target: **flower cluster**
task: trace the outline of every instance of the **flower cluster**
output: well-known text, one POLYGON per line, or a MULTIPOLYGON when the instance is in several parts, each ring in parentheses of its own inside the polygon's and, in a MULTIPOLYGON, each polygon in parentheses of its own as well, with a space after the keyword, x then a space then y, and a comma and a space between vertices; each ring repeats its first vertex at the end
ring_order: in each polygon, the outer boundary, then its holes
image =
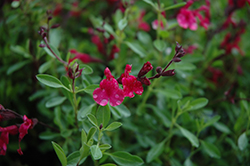
POLYGON ((199 9, 194 10, 190 10, 188 9, 194 2, 194 0, 189 0, 186 5, 182 8, 180 10, 177 16, 177 20, 180 26, 185 29, 189 28, 191 30, 197 30, 198 26, 196 17, 199 19, 200 23, 200 25, 204 27, 207 30, 210 23, 210 13, 209 8, 210 10, 210 4, 209 0, 206 0, 206 5, 203 5, 198 8, 199 9), (205 14, 203 17, 200 13, 200 12, 204 12, 205 14))
POLYGON ((177 45, 175 49, 176 52, 172 60, 168 63, 164 69, 160 68, 162 67, 157 67, 156 70, 157 74, 149 78, 148 79, 145 75, 154 68, 153 67, 150 62, 146 62, 140 70, 137 76, 137 77, 130 75, 132 69, 132 65, 127 64, 125 68, 125 72, 116 80, 107 67, 104 72, 106 79, 102 80, 100 83, 100 87, 96 88, 93 93, 93 99, 100 105, 105 106, 109 101, 111 106, 115 106, 120 105, 123 101, 125 97, 129 97, 132 98, 136 95, 134 94, 142 95, 143 91, 143 84, 148 86, 151 84, 150 80, 161 77, 162 76, 171 76, 175 75, 174 70, 174 69, 170 70, 166 70, 170 65, 173 62, 180 62, 181 60, 180 58, 184 56, 185 52, 183 48, 177 42, 177 45), (119 88, 119 84, 122 84, 123 89, 119 88))
POLYGON ((31 129, 37 124, 38 120, 34 118, 32 119, 28 119, 26 115, 22 116, 18 114, 13 111, 6 109, 0 104, 0 121, 4 121, 6 120, 18 118, 22 118, 23 119, 23 123, 20 125, 13 125, 6 127, 0 127, 1 136, 0 137, 0 155, 5 155, 7 150, 7 145, 9 142, 9 134, 14 135, 18 134, 19 132, 19 149, 16 151, 21 155, 23 155, 23 153, 20 146, 20 143, 23 138, 28 132, 29 129, 31 129))

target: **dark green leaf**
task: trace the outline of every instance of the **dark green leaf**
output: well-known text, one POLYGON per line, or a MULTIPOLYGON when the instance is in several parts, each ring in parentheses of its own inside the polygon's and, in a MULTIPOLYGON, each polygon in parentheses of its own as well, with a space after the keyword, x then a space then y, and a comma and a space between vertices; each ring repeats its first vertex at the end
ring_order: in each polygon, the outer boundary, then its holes
POLYGON ((190 141, 193 146, 198 147, 199 147, 199 141, 197 137, 192 133, 186 129, 178 125, 177 126, 180 130, 184 137, 185 137, 190 141))
POLYGON ((38 72, 41 74, 47 71, 51 66, 53 61, 51 60, 49 61, 48 61, 42 64, 39 68, 38 72))
POLYGON ((191 106, 191 109, 187 110, 190 111, 196 110, 202 108, 206 106, 208 102, 208 99, 204 98, 201 98, 191 101, 189 105, 191 106))
POLYGON ((220 158, 221 156, 219 149, 213 144, 208 142, 202 141, 201 140, 202 147, 209 156, 213 158, 220 158))
POLYGON ((160 93, 166 96, 167 97, 174 99, 181 99, 182 98, 182 94, 177 90, 173 89, 165 89, 164 91, 160 90, 155 90, 156 93, 160 93))
POLYGON ((131 49, 142 58, 144 58, 147 54, 147 53, 144 48, 141 47, 139 43, 135 42, 131 43, 130 42, 126 42, 126 45, 131 49))
POLYGON ((147 163, 149 163, 161 155, 165 147, 164 148, 165 141, 166 140, 162 141, 162 142, 158 144, 153 146, 149 151, 146 158, 147 163))
POLYGON ((39 134, 39 138, 45 140, 52 140, 57 137, 61 135, 58 133, 48 131, 44 131, 46 132, 43 132, 39 134))
POLYGON ((79 110, 78 115, 78 120, 80 121, 84 119, 89 113, 90 115, 90 111, 91 112, 93 108, 96 104, 94 104, 96 103, 92 104, 87 107, 83 107, 79 110))
POLYGON ((212 125, 218 130, 222 132, 227 134, 231 133, 230 129, 224 124, 219 122, 217 122, 212 125))
POLYGON ((20 62, 19 62, 9 67, 7 71, 7 75, 9 75, 16 71, 20 69, 27 64, 31 62, 28 60, 20 62))

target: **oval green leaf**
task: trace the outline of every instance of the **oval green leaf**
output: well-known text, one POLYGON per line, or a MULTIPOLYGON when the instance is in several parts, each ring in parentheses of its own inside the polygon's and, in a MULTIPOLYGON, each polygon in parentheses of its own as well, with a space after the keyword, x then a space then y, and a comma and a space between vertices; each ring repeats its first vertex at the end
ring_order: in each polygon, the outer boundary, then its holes
POLYGON ((201 140, 202 147, 204 150, 210 157, 215 158, 220 158, 221 156, 219 149, 213 144, 208 142, 202 141, 201 140))
POLYGON ((49 108, 62 104, 66 99, 66 97, 53 97, 53 98, 47 101, 45 105, 48 109, 49 108))
POLYGON ((99 159, 103 157, 101 156, 103 156, 101 151, 99 147, 100 146, 94 145, 93 144, 90 148, 91 154, 95 161, 96 160, 100 160, 99 159))
POLYGON ((196 110, 202 108, 206 106, 208 102, 208 99, 204 98, 201 98, 194 100, 190 102, 189 106, 191 106, 190 110, 189 108, 188 111, 190 111, 196 110))
POLYGON ((199 146, 199 141, 197 137, 192 133, 186 129, 178 125, 178 127, 183 135, 185 137, 190 141, 192 145, 198 148, 199 146))
POLYGON ((238 146, 241 151, 242 151, 247 148, 248 144, 248 139, 246 133, 244 133, 246 132, 242 133, 238 139, 238 146))
POLYGON ((36 78, 42 83, 50 87, 57 88, 66 88, 64 89, 68 90, 61 82, 60 80, 53 76, 46 74, 39 74, 35 76, 37 77, 36 78))
POLYGON ((98 128, 99 128, 97 120, 95 116, 91 114, 90 114, 87 116, 89 120, 92 124, 98 128))
POLYGON ((106 131, 110 131, 114 130, 118 128, 123 124, 119 122, 114 122, 112 123, 106 128, 105 129, 106 131))
POLYGON ((55 151, 62 165, 63 166, 67 166, 67 159, 65 154, 62 148, 56 143, 52 141, 52 144, 55 151))
POLYGON ((153 148, 151 148, 147 155, 146 162, 149 163, 161 155, 165 147, 164 148, 165 141, 162 141, 162 142, 158 144, 153 146, 153 148))
POLYGON ((142 159, 139 157, 135 155, 131 155, 131 154, 127 152, 117 151, 119 152, 115 152, 111 154, 107 154, 119 165, 122 166, 139 166, 143 164, 144 163, 142 159))

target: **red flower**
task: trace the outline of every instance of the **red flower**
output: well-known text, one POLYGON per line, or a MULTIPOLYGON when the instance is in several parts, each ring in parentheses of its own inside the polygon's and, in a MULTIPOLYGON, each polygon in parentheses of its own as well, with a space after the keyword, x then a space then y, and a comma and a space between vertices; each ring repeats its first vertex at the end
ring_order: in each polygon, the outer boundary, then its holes
POLYGON ((241 55, 244 55, 244 53, 240 48, 238 44, 239 44, 240 40, 241 40, 239 35, 237 35, 234 37, 230 34, 232 33, 228 33, 225 37, 221 44, 221 48, 225 49, 225 52, 226 54, 230 54, 231 53, 233 48, 237 49, 241 55))
POLYGON ((98 50, 101 54, 105 54, 105 52, 103 44, 99 37, 100 36, 94 35, 91 37, 92 44, 93 43, 97 46, 98 50))
POLYGON ((101 60, 96 58, 92 58, 90 55, 83 53, 78 52, 74 49, 72 49, 71 48, 70 53, 75 54, 75 57, 71 59, 69 59, 69 63, 76 59, 78 59, 82 61, 84 63, 99 62, 101 62, 101 60))
POLYGON ((0 155, 4 155, 6 154, 7 146, 8 142, 9 144, 9 134, 10 134, 14 135, 18 133, 18 127, 15 125, 11 125, 13 126, 9 126, 4 128, 0 127, 0 132, 3 132, 1 133, 0 142, 0 155))
POLYGON ((134 97, 134 93, 132 92, 134 92, 139 95, 141 95, 143 92, 143 87, 141 82, 137 80, 135 76, 129 75, 130 71, 131 73, 132 65, 127 64, 125 70, 124 74, 122 76, 122 81, 124 96, 127 97, 127 96, 131 98, 134 97))
POLYGON ((54 17, 55 16, 59 15, 62 11, 63 7, 62 8, 62 4, 57 4, 55 10, 53 12, 54 17))
POLYGON ((19 149, 17 150, 20 155, 23 155, 23 153, 20 146, 20 143, 24 136, 28 133, 28 129, 32 129, 33 128, 35 124, 34 124, 32 119, 28 119, 26 115, 24 115, 23 118, 24 124, 23 122, 19 128, 19 149))
POLYGON ((145 16, 145 11, 141 11, 138 21, 139 22, 138 27, 138 29, 142 30, 147 32, 150 31, 150 27, 148 23, 144 21, 143 20, 144 14, 145 16))
MULTIPOLYGON (((159 26, 158 20, 154 20, 152 23, 152 27, 154 30, 158 29, 158 24, 159 26)), ((163 23, 162 19, 160 22, 160 26, 163 31, 166 27, 163 23)), ((162 13, 161 11, 161 14, 165 19, 166 15, 164 10, 162 13)))
POLYGON ((187 49, 184 49, 185 53, 188 54, 193 54, 193 52, 196 48, 197 50, 197 46, 193 45, 190 45, 190 47, 189 45, 187 49))
POLYGON ((250 0, 237 0, 236 3, 237 4, 234 4, 234 0, 230 0, 228 1, 229 5, 234 6, 238 8, 240 8, 244 7, 246 2, 248 2, 249 6, 250 4, 250 0))
POLYGON ((214 67, 208 67, 208 72, 209 70, 212 74, 212 78, 209 79, 215 84, 219 83, 218 82, 218 79, 222 77, 223 77, 223 72, 222 74, 221 70, 213 68, 214 67))
POLYGON ((119 52, 121 50, 115 45, 113 45, 111 51, 109 58, 111 60, 113 60, 115 56, 115 54, 119 52))
POLYGON ((182 8, 177 16, 177 20, 180 26, 185 29, 189 28, 189 29, 193 30, 197 30, 198 27, 196 19, 194 13, 192 11, 185 8, 182 8))
POLYGON ((72 5, 72 7, 70 13, 71 16, 78 17, 81 15, 81 11, 78 7, 79 3, 78 2, 74 2, 72 5))
POLYGON ((141 69, 138 74, 138 76, 139 78, 145 75, 150 71, 154 68, 153 67, 152 65, 149 61, 145 63, 144 63, 143 67, 141 69))
POLYGON ((100 84, 100 87, 95 89, 93 93, 93 97, 96 102, 100 105, 105 106, 109 101, 111 106, 115 106, 119 105, 123 102, 124 98, 124 95, 122 89, 120 89, 117 81, 112 75, 108 67, 107 67, 104 72, 106 79, 102 80, 100 84))

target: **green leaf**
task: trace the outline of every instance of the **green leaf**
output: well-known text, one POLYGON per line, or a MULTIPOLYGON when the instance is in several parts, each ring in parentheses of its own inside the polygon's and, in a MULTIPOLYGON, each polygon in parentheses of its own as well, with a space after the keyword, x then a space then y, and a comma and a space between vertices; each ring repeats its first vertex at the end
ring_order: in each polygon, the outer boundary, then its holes
POLYGON ((114 122, 112 123, 106 128, 105 129, 106 131, 110 131, 114 130, 118 128, 123 124, 119 122, 114 122))
POLYGON ((98 123, 96 117, 92 114, 90 114, 86 116, 88 117, 88 118, 91 123, 98 128, 99 128, 98 123))
POLYGON ((97 84, 93 84, 91 85, 90 85, 83 89, 81 89, 77 91, 76 92, 76 93, 84 91, 84 92, 89 94, 92 95, 93 95, 93 91, 100 86, 97 84))
POLYGON ((189 105, 192 106, 190 107, 192 108, 187 110, 190 111, 196 110, 202 108, 206 106, 208 102, 208 99, 204 98, 201 98, 191 101, 189 105))
POLYGON ((87 107, 82 107, 79 111, 77 117, 78 115, 78 120, 80 121, 84 119, 89 113, 90 115, 90 111, 91 112, 93 108, 96 104, 94 104, 96 103, 92 104, 87 107))
POLYGON ((157 39, 159 40, 155 40, 153 43, 155 47, 158 51, 163 52, 165 49, 167 45, 166 44, 164 41, 157 39))
POLYGON ((171 66, 171 68, 178 70, 176 69, 187 71, 195 70, 196 68, 196 66, 194 64, 182 61, 181 62, 175 63, 174 62, 171 66))
POLYGON ((62 148, 56 143, 52 141, 52 144, 55 151, 62 165, 63 166, 67 166, 67 159, 65 154, 62 148))
POLYGON ((64 129, 61 131, 61 136, 65 138, 67 138, 71 136, 72 132, 72 130, 64 129))
POLYGON ((28 60, 20 62, 19 62, 9 67, 7 71, 7 75, 9 75, 16 71, 20 69, 27 64, 31 62, 28 60))
POLYGON ((181 99, 182 98, 182 94, 177 90, 173 89, 165 89, 164 91, 160 90, 153 90, 157 93, 160 93, 166 96, 167 97, 174 99, 181 99))
POLYGON ((166 127, 170 127, 171 126, 171 122, 169 118, 160 111, 162 110, 159 110, 159 108, 155 106, 150 104, 146 104, 146 107, 148 107, 152 109, 153 109, 154 113, 159 117, 157 118, 160 118, 162 122, 166 127))
POLYGON ((84 143, 83 145, 82 143, 82 147, 80 149, 80 159, 78 160, 83 160, 85 158, 86 159, 89 154, 90 148, 89 146, 84 143))
POLYGON ((177 126, 180 130, 184 137, 185 137, 190 141, 192 145, 198 148, 199 146, 199 141, 197 137, 189 131, 186 129, 178 125, 177 126))
POLYGON ((11 7, 15 8, 19 7, 20 3, 20 1, 12 1, 11 6, 11 7))
POLYGON ((125 44, 137 54, 142 58, 144 58, 147 54, 147 53, 144 48, 141 47, 139 43, 135 42, 131 43, 132 42, 125 42, 125 44))
POLYGON ((139 31, 137 35, 140 42, 144 43, 142 44, 148 44, 146 45, 152 44, 152 40, 150 35, 147 33, 143 31, 139 31))
POLYGON ((131 154, 127 152, 117 151, 119 152, 115 152, 111 154, 108 154, 118 165, 123 166, 139 166, 143 164, 144 163, 142 159, 139 157, 135 155, 131 155, 131 154))
POLYGON ((186 5, 186 2, 180 2, 182 3, 178 3, 174 5, 164 8, 165 12, 167 10, 178 8, 186 5))
POLYGON ((87 143, 87 137, 86 133, 82 128, 81 137, 82 144, 87 143))
POLYGON ((93 73, 93 69, 89 66, 85 64, 80 64, 79 66, 79 70, 80 69, 84 68, 82 72, 82 74, 87 74, 85 75, 92 74, 93 73))
POLYGON ((87 143, 89 143, 89 140, 90 142, 96 132, 98 130, 94 127, 91 127, 88 133, 87 138, 87 143))
POLYGON ((129 117, 131 114, 127 107, 125 105, 121 104, 120 105, 113 107, 109 105, 110 109, 111 113, 112 111, 113 116, 115 116, 117 120, 118 119, 124 117, 129 117))
POLYGON ((80 158, 80 152, 78 151, 76 151, 72 153, 67 157, 67 166, 76 166, 80 158))
POLYGON ((231 131, 225 124, 218 122, 217 122, 212 125, 218 130, 224 133, 229 134, 231 133, 231 131))
MULTIPOLYGON (((246 111, 249 111, 248 106, 248 104, 246 100, 240 100, 241 105, 245 108, 246 111)), ((240 93, 240 98, 246 98, 246 96, 242 93, 240 93)))
POLYGON ((106 164, 100 165, 103 166, 118 166, 116 164, 108 163, 106 164))
POLYGON ((58 133, 48 131, 44 131, 46 132, 43 132, 39 134, 39 138, 43 140, 51 140, 55 138, 60 136, 60 134, 58 133))
POLYGON ((202 147, 207 154, 211 157, 214 158, 218 158, 218 160, 221 156, 219 149, 213 144, 208 142, 202 141, 201 140, 202 147))
POLYGON ((102 124, 104 128, 106 127, 109 122, 110 118, 110 110, 108 105, 104 106, 99 106, 99 107, 96 114, 99 127, 101 124, 102 124))
POLYGON ((128 22, 126 18, 124 18, 118 22, 118 27, 121 31, 127 26, 128 22))
POLYGON ((184 163, 184 166, 193 166, 193 164, 191 160, 189 159, 191 158, 187 158, 184 163))
POLYGON ((161 155, 165 147, 164 146, 164 145, 166 141, 165 140, 163 141, 162 142, 158 144, 153 146, 154 147, 150 149, 148 153, 146 158, 146 162, 149 163, 161 155))
POLYGON ((246 133, 244 133, 246 132, 242 133, 238 139, 238 146, 241 151, 242 151, 247 148, 248 144, 248 139, 246 133))
POLYGON ((156 5, 150 0, 142 0, 145 2, 150 5, 154 8, 157 9, 156 5))
POLYGON ((16 45, 18 46, 15 46, 11 45, 10 48, 10 50, 18 54, 23 55, 23 57, 28 58, 32 57, 31 56, 30 54, 26 52, 26 51, 23 47, 16 45))
POLYGON ((108 144, 103 144, 98 147, 102 150, 107 150, 111 148, 112 146, 108 144))
POLYGON ((212 125, 218 121, 220 120, 218 119, 222 118, 218 115, 215 116, 207 121, 204 126, 204 128, 208 126, 212 125))
POLYGON ((38 72, 41 74, 48 70, 51 66, 53 61, 51 60, 49 61, 48 61, 42 64, 39 68, 38 72))
POLYGON ((48 108, 49 108, 62 104, 66 99, 66 97, 54 97, 52 98, 46 102, 45 106, 48 108))
POLYGON ((63 85, 60 80, 53 76, 45 74, 39 74, 35 76, 37 77, 36 78, 42 83, 50 87, 57 88, 63 88, 69 91, 71 91, 63 85))
POLYGON ((95 161, 96 160, 100 160, 99 159, 103 157, 101 156, 103 156, 101 151, 99 147, 100 146, 94 145, 93 144, 90 148, 91 154, 95 161))

